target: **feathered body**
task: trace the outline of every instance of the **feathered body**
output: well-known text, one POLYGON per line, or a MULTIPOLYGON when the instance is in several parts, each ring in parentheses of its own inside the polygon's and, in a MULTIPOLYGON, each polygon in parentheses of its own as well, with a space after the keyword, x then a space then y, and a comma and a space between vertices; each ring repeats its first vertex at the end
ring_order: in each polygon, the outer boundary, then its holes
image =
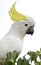
POLYGON ((22 40, 18 37, 13 34, 7 34, 0 42, 0 58, 4 58, 6 54, 7 53, 11 51, 11 52, 15 50, 18 52, 20 52, 22 49, 22 40))

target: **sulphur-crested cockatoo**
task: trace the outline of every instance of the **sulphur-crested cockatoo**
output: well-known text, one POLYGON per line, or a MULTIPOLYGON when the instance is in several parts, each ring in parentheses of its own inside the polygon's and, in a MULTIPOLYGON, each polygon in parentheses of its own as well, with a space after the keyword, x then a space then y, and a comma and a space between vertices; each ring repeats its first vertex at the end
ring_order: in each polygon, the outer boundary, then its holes
POLYGON ((31 34, 31 36, 34 32, 34 29, 33 29, 35 25, 35 24, 34 20, 30 17, 27 17, 23 15, 18 13, 15 8, 15 7, 16 1, 13 6, 10 8, 9 13, 10 16, 13 21, 15 21, 14 25, 13 23, 9 31, 5 36, 4 39, 3 37, 1 41, 0 39, 0 58, 4 58, 6 54, 7 53, 11 51, 11 52, 15 50, 18 52, 21 52, 23 44, 23 39, 26 34, 31 34))

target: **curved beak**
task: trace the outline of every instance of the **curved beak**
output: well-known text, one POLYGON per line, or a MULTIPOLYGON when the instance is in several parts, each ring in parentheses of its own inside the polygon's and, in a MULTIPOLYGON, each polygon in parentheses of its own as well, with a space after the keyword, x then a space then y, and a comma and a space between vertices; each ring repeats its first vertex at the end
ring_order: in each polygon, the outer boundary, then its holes
POLYGON ((33 35, 34 31, 33 27, 30 27, 26 32, 26 34, 29 34, 33 35))

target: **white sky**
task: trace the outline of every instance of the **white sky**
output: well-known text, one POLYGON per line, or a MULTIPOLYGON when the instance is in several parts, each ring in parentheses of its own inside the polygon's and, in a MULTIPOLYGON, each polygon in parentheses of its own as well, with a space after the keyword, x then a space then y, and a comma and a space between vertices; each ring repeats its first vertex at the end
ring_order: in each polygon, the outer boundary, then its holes
MULTIPOLYGON (((26 53, 28 50, 34 50, 35 51, 41 48, 41 0, 16 0, 17 1, 18 1, 16 5, 16 7, 17 11, 27 16, 31 16, 35 21, 36 22, 35 31, 33 35, 34 36, 30 36, 29 34, 29 36, 27 35, 25 36, 24 41, 24 45, 23 49, 24 47, 23 51, 24 49, 26 53)), ((10 28, 11 24, 13 23, 10 19, 8 12, 10 8, 15 1, 15 0, 0 0, 0 39, 1 41, 2 37, 4 37, 6 33, 7 33, 10 28)))

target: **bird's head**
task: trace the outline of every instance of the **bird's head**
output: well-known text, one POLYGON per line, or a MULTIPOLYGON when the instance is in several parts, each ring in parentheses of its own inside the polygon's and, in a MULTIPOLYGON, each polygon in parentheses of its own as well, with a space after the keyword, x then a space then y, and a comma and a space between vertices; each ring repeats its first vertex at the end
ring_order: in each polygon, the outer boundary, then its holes
POLYGON ((35 24, 34 20, 30 17, 27 17, 23 15, 18 13, 15 8, 15 7, 16 1, 11 8, 9 12, 9 14, 12 20, 16 22, 12 25, 12 28, 11 26, 13 33, 14 31, 16 35, 16 33, 22 37, 23 37, 27 34, 31 34, 31 36, 34 32, 34 28, 35 24))
POLYGON ((35 22, 34 21, 30 16, 28 19, 24 20, 18 22, 13 24, 11 28, 12 32, 16 32, 14 33, 17 34, 21 37, 23 37, 27 34, 29 34, 33 35, 34 31, 35 22))

